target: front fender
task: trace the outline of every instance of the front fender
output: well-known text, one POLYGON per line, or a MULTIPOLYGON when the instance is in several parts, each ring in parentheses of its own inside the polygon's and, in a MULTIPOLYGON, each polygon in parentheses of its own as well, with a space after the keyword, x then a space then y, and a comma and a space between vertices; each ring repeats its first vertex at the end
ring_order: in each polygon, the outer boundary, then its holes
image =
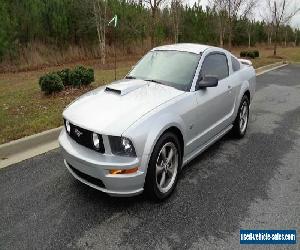
POLYGON ((148 134, 145 146, 144 153, 147 154, 151 154, 156 143, 163 133, 168 129, 172 127, 174 127, 178 128, 181 132, 183 136, 184 139, 185 137, 185 126, 183 121, 181 117, 169 114, 165 114, 159 117, 159 123, 156 123, 152 128, 149 134, 148 134))
POLYGON ((146 169, 148 165, 149 161, 151 155, 155 145, 162 134, 168 129, 172 127, 178 128, 181 132, 185 139, 185 131, 186 131, 184 123, 181 117, 177 115, 170 113, 157 113, 149 117, 142 119, 136 124, 132 126, 123 133, 123 136, 129 138, 133 141, 136 151, 137 155, 143 162, 141 170, 146 172, 146 169))

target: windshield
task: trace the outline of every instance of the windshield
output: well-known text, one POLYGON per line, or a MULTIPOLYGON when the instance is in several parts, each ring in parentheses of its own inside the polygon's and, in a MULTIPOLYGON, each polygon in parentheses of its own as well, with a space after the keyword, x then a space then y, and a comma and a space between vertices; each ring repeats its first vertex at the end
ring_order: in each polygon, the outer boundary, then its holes
POLYGON ((181 90, 188 91, 190 88, 201 55, 188 52, 172 51, 151 51, 144 56, 129 74, 126 78, 132 78, 141 79, 158 83, 174 87, 181 90))

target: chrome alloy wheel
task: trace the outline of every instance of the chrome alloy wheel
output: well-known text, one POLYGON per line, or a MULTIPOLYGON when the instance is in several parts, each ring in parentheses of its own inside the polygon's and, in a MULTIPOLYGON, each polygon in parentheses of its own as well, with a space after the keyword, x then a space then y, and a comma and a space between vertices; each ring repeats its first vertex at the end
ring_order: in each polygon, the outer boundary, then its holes
POLYGON ((164 144, 159 153, 156 163, 156 182, 157 186, 160 191, 160 192, 165 193, 169 191, 172 187, 175 181, 177 174, 178 170, 179 158, 178 151, 174 143, 172 142, 166 142, 168 143, 164 144))
POLYGON ((242 105, 240 111, 239 118, 239 122, 240 132, 243 134, 245 131, 247 127, 248 119, 249 109, 247 101, 245 100, 242 105))

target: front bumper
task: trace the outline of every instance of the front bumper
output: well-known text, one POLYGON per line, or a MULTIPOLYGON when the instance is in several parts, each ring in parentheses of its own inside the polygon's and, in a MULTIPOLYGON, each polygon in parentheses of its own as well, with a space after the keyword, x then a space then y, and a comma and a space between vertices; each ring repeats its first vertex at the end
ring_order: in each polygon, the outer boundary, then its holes
POLYGON ((67 168, 75 178, 91 187, 99 190, 113 196, 133 196, 142 193, 145 179, 145 173, 141 171, 141 161, 137 158, 116 156, 111 154, 102 154, 80 145, 70 138, 64 128, 59 137, 59 142, 62 153, 65 160, 64 161, 67 168), (109 169, 131 169, 139 166, 139 170, 135 173, 129 174, 121 174, 113 175, 109 173, 109 169))

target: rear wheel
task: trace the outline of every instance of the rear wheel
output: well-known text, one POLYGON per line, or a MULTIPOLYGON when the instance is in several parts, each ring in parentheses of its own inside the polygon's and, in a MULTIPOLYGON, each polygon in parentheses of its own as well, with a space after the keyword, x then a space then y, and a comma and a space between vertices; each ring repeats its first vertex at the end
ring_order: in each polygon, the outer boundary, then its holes
POLYGON ((241 101, 238 112, 237 116, 234 122, 232 131, 235 137, 236 136, 238 138, 243 138, 246 133, 247 128, 249 119, 249 98, 245 95, 244 95, 241 101))
POLYGON ((145 184, 145 190, 148 195, 153 199, 157 200, 161 200, 165 199, 171 195, 176 186, 178 175, 181 165, 181 157, 180 144, 178 138, 172 133, 167 133, 163 134, 157 142, 152 153, 149 163, 147 173, 145 184))

